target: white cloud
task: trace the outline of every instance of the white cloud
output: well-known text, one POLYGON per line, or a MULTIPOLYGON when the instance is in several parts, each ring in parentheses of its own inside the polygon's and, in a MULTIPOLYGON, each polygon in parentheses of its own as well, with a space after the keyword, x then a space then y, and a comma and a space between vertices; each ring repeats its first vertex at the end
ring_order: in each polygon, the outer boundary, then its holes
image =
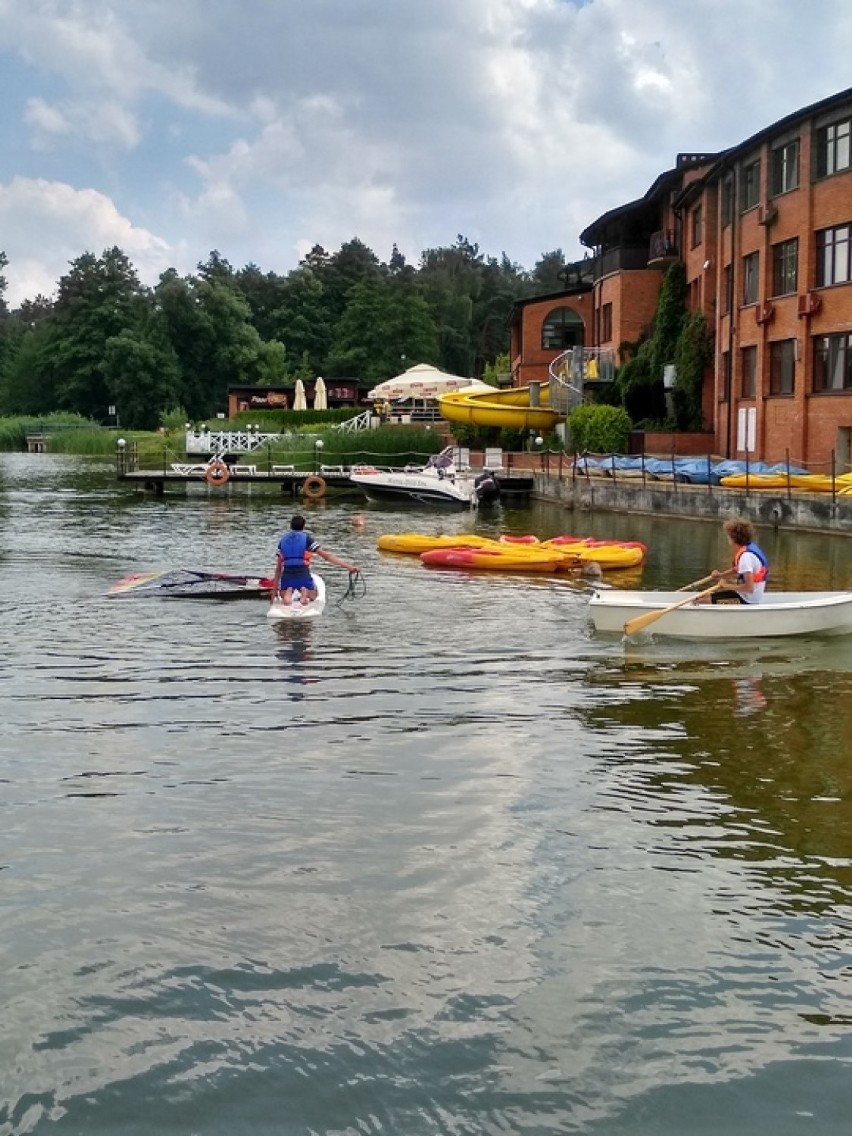
MULTIPOLYGON (((0 0, 0 52, 13 53, 26 81, 6 103, 8 125, 17 107, 37 153, 10 171, 97 192, 135 232, 156 232, 189 261, 174 266, 187 272, 215 246, 235 265, 253 261, 266 270, 288 271, 304 248, 319 243, 330 249, 356 235, 385 257, 395 241, 410 258, 463 232, 489 255, 503 252, 528 267, 553 247, 578 254, 577 235, 604 210, 640 196, 680 151, 725 149, 784 115, 848 84, 845 44, 852 43, 852 11, 845 0, 689 0, 463 0, 430 0, 388 4, 386 0, 179 0, 74 0, 0 0)), ((35 246, 20 255, 50 261, 50 251, 35 246)))
POLYGON ((37 148, 44 148, 48 143, 48 137, 63 136, 67 138, 72 136, 98 144, 115 144, 127 149, 133 148, 139 140, 139 131, 135 117, 118 103, 97 101, 85 102, 80 100, 60 106, 48 104, 43 98, 35 98, 28 101, 24 119, 34 130, 34 143, 37 148))
POLYGON ((94 190, 76 190, 63 183, 17 177, 8 185, 0 185, 0 229, 4 234, 4 249, 11 263, 5 274, 8 281, 6 300, 13 307, 38 292, 49 296, 54 292, 59 276, 66 272, 69 263, 87 250, 99 255, 104 249, 117 245, 129 256, 143 280, 153 283, 159 274, 172 263, 172 252, 167 243, 146 230, 137 227, 119 213, 108 198, 94 190))

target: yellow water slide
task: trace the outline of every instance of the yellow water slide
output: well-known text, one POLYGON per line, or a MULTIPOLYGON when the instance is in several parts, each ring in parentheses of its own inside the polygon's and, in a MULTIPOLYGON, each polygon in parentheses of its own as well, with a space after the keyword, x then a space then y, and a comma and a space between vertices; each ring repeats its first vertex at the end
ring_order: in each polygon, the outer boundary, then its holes
POLYGON ((549 408, 549 384, 543 383, 539 387, 540 406, 530 406, 530 387, 513 388, 508 390, 470 388, 444 394, 438 400, 439 412, 447 421, 515 429, 552 430, 565 416, 549 408))

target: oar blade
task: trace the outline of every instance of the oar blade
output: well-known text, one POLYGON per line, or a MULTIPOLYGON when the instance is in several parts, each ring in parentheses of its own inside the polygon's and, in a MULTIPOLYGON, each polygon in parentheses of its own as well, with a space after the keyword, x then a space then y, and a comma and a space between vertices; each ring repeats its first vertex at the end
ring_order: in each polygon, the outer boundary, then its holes
POLYGON ((625 622, 623 629, 624 635, 628 638, 640 632, 667 614, 685 606, 698 602, 702 597, 709 596, 723 585, 716 583, 713 587, 697 593, 687 595, 683 600, 659 609, 641 614, 625 622))

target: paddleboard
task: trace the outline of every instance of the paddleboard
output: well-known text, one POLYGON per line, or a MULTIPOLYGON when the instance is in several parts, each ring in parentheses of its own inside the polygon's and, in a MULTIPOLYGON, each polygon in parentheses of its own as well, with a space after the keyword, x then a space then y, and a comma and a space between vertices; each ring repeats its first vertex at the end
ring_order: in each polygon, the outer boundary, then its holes
POLYGON ((326 592, 325 583, 322 577, 316 573, 311 573, 317 592, 316 599, 305 605, 300 604, 301 597, 298 591, 294 592, 292 602, 287 604, 276 598, 267 611, 267 618, 272 620, 293 619, 306 619, 315 618, 322 614, 326 601, 326 592))

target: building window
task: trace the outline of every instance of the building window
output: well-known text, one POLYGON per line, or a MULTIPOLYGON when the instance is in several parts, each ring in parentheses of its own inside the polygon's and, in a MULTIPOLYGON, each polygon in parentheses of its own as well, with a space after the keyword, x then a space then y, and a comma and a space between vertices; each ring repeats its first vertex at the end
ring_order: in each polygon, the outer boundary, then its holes
POLYGON ((816 235, 817 241, 817 262, 816 281, 818 287, 848 282, 852 279, 852 263, 850 263, 850 234, 852 234, 852 225, 846 225, 818 231, 816 235))
POLYGON ((773 270, 773 285, 772 296, 780 296, 795 293, 797 289, 797 265, 798 239, 792 239, 772 246, 773 270))
POLYGON ((759 159, 743 167, 741 185, 741 210, 744 211, 757 205, 760 199, 760 163, 759 159))
POLYGON ((755 252, 743 257, 743 305, 757 303, 759 292, 759 253, 755 252))
POLYGON ((571 347, 584 345, 584 323, 582 317, 571 307, 560 307, 550 311, 546 317, 542 327, 542 350, 565 350, 571 347))
POLYGON ((848 169, 852 166, 852 153, 850 149, 850 130, 852 126, 852 119, 847 118, 816 131, 816 176, 824 176, 848 169))
POLYGON ((613 307, 612 303, 607 303, 602 306, 601 311, 600 342, 608 342, 612 340, 613 330, 613 307))
POLYGON ((723 228, 731 224, 733 217, 733 205, 734 185, 732 177, 728 177, 722 182, 721 203, 721 221, 723 228))
POLYGON ((770 194, 775 195, 787 192, 798 187, 799 183, 799 144, 797 139, 773 149, 771 156, 771 177, 770 194))
POLYGON ((700 204, 691 212, 691 245, 693 248, 698 246, 702 243, 703 237, 703 214, 702 207, 700 204))
POLYGON ((757 392, 757 349, 754 345, 742 349, 741 360, 741 395, 743 399, 755 400, 757 392))
POLYGON ((722 281, 721 308, 721 315, 727 315, 731 309, 732 293, 732 265, 726 265, 723 270, 722 281))
POLYGON ((813 388, 815 392, 852 390, 852 334, 835 335, 816 337, 814 341, 814 373, 813 388))
POLYGON ((774 396, 781 395, 791 395, 794 389, 795 367, 795 340, 789 339, 770 343, 770 354, 769 394, 774 396))

